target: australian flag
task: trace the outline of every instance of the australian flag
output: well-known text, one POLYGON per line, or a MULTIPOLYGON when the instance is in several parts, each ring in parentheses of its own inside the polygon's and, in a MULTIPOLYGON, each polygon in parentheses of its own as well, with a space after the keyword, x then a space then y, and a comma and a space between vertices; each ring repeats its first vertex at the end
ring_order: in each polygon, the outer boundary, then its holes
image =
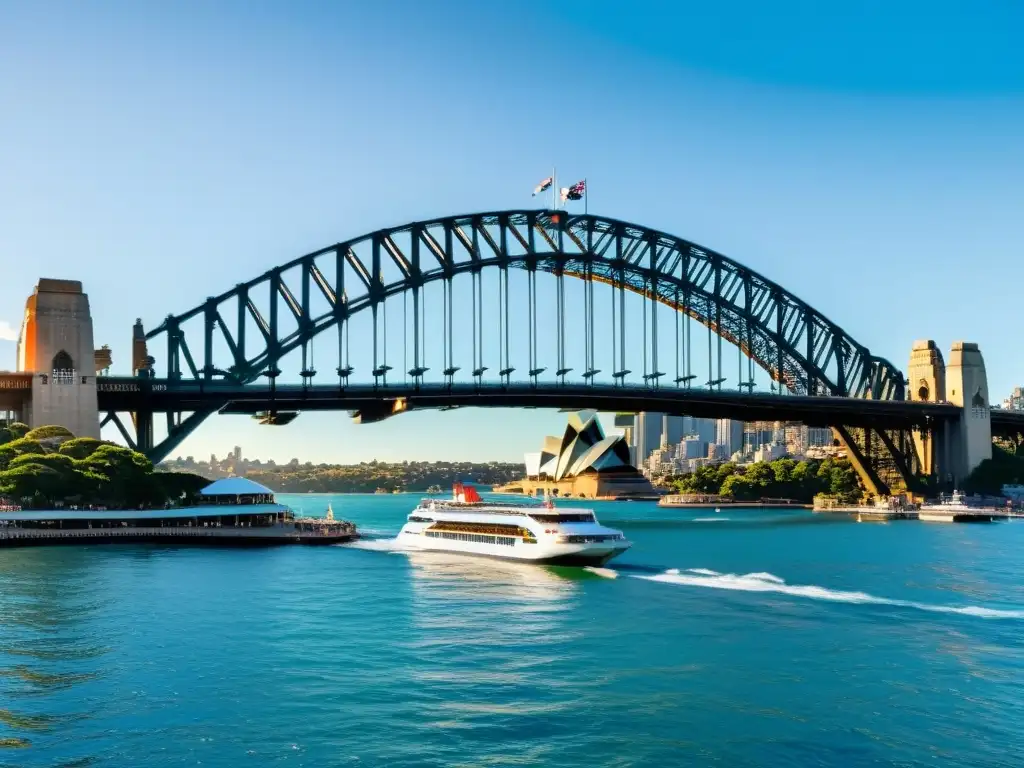
POLYGON ((581 200, 585 194, 586 183, 584 179, 569 187, 560 189, 562 202, 569 201, 576 201, 581 200))

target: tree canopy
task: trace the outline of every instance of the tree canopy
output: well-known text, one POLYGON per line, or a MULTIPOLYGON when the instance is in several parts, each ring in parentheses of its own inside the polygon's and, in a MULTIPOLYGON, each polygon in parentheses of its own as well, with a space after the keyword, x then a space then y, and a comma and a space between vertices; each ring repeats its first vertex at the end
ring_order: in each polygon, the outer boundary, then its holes
POLYGON ((48 508, 70 504, 116 508, 136 508, 192 501, 207 483, 205 479, 190 473, 155 472, 152 462, 142 454, 125 447, 92 438, 78 438, 62 427, 47 426, 24 432, 26 436, 0 444, 0 495, 27 508, 48 508))
POLYGON ((0 444, 5 443, 4 434, 9 435, 9 440, 19 439, 26 436, 29 431, 29 427, 25 424, 20 422, 10 422, 4 426, 0 433, 0 444))
POLYGON ((702 466, 692 473, 675 479, 672 484, 681 493, 715 494, 733 498, 738 501, 754 501, 766 498, 789 499, 803 503, 811 503, 816 495, 831 495, 850 503, 859 500, 863 494, 859 477, 849 461, 844 459, 807 460, 797 461, 787 457, 770 462, 762 462, 743 467, 732 463, 702 466))
POLYGON ((75 437, 71 431, 61 426, 53 425, 48 425, 29 430, 23 437, 34 440, 44 440, 50 438, 60 438, 71 439, 75 437))

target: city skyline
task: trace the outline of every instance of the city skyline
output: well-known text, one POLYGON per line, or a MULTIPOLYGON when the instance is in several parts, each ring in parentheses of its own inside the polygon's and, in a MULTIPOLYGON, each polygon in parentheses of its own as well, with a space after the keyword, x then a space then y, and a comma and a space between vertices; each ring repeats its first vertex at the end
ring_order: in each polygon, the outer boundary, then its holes
MULTIPOLYGON (((1023 195, 1024 72, 1009 30, 1020 27, 1021 11, 1004 9, 1001 24, 929 5, 927 30, 916 12, 891 13, 886 25, 869 24, 851 12, 839 24, 803 9, 675 10, 659 22, 690 30, 686 47, 652 36, 651 8, 527 4, 515 20, 481 5, 447 3, 466 23, 458 38, 426 9, 311 5, 293 16, 266 4, 204 6, 189 3, 190 14, 116 3, 90 13, 62 3, 60 26, 41 7, 11 4, 0 11, 0 62, 17 75, 0 83, 8 118, 0 128, 0 156, 8 183, 0 186, 0 246, 6 274, 0 286, 0 368, 14 368, 14 340, 25 299, 40 276, 81 279, 93 305, 96 344, 112 346, 115 372, 128 372, 131 325, 140 316, 148 327, 299 254, 382 227, 449 213, 537 206, 532 187, 557 164, 561 181, 587 177, 589 211, 649 225, 712 247, 782 284, 903 370, 915 339, 934 338, 943 350, 955 339, 978 342, 985 353, 993 402, 1000 402, 1023 377, 1013 353, 1019 344, 1007 319, 1022 273, 1016 203, 1023 195), (565 51, 586 51, 586 66, 572 66, 574 100, 551 108, 537 97, 535 83, 551 80, 549 36, 565 51), (994 31, 981 54, 950 60, 944 39, 994 31), (713 30, 727 22, 752 32, 742 45, 712 46, 713 30), (373 31, 397 26, 407 43, 399 50, 376 47, 373 31), (481 108, 457 97, 462 90, 497 94, 481 108), (615 110, 614 103, 657 104, 655 119, 643 108, 615 110), (449 100, 436 96, 436 82, 459 84, 449 100), (348 33, 346 47, 331 44, 340 30, 348 33)), ((562 420, 557 411, 410 413, 379 424, 355 426, 344 413, 302 415, 291 427, 261 427, 248 418, 219 416, 203 425, 174 455, 221 453, 236 443, 275 460, 300 455, 335 462, 426 457, 514 459, 562 420), (482 419, 499 421, 505 440, 494 446, 478 429, 482 419)))

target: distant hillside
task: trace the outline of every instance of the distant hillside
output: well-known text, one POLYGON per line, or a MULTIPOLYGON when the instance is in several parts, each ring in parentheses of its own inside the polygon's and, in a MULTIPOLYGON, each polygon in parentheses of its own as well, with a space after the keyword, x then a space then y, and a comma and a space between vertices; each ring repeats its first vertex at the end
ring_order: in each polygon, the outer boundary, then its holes
MULTIPOLYGON (((470 481, 487 486, 504 483, 522 476, 524 466, 520 463, 422 462, 373 462, 352 465, 304 464, 293 463, 285 466, 263 467, 240 466, 235 471, 278 492, 287 493, 336 493, 388 491, 406 491, 423 492, 434 484, 448 491, 455 480, 470 481)), ((178 462, 171 461, 163 463, 162 468, 176 469, 178 462)))

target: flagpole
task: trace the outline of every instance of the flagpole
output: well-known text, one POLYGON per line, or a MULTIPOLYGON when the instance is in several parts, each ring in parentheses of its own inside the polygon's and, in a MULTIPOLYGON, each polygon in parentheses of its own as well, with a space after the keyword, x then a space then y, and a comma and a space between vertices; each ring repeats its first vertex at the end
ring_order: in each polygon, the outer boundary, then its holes
POLYGON ((588 213, 589 187, 586 177, 583 179, 584 185, 584 196, 583 194, 585 205, 585 215, 589 214, 588 213))
POLYGON ((552 210, 557 209, 556 199, 557 191, 557 168, 553 166, 552 179, 552 210))

